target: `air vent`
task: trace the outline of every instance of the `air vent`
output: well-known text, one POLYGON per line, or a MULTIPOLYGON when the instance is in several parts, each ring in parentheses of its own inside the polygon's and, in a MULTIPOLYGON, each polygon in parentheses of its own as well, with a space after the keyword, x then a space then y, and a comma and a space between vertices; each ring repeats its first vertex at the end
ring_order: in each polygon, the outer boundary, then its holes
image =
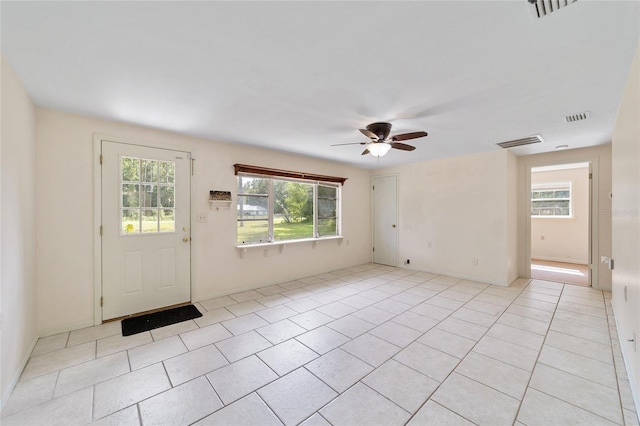
POLYGON ((529 137, 503 142, 496 144, 503 148, 509 148, 538 143, 542 142, 542 137, 539 135, 529 137))
POLYGON ((526 0, 529 2, 532 16, 537 18, 541 18, 550 14, 562 8, 572 4, 578 0, 526 0))
POLYGON ((577 114, 569 115, 564 117, 565 122, 570 123, 585 120, 589 118, 590 118, 590 114, 587 110, 586 112, 582 112, 577 114))

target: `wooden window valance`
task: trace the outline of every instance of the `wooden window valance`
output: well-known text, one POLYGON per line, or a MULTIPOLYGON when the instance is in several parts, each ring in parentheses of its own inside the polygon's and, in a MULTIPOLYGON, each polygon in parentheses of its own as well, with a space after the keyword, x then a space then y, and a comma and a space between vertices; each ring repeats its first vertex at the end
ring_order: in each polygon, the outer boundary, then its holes
POLYGON ((242 173, 271 176, 291 178, 306 180, 339 183, 343 185, 347 178, 321 175, 310 173, 284 170, 241 164, 234 164, 235 171, 235 175, 242 173))

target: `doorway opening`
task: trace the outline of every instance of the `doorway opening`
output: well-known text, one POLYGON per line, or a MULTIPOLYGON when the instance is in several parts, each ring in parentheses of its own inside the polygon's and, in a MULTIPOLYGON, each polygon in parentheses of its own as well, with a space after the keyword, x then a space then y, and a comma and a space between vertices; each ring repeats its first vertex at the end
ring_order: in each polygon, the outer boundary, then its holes
POLYGON ((591 259, 592 255, 591 244, 592 167, 590 162, 582 162, 538 167, 532 167, 530 179, 531 184, 530 207, 531 238, 530 255, 531 267, 530 278, 583 286, 591 286, 591 259))

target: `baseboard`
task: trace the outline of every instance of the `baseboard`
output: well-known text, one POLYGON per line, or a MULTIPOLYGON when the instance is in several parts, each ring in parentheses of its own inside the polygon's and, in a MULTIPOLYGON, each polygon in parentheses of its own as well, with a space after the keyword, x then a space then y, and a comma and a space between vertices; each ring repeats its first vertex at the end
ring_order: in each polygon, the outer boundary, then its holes
MULTIPOLYGON (((634 385, 636 382, 634 378, 631 373, 631 369, 629 367, 628 361, 625 353, 622 349, 622 345, 620 345, 620 350, 629 382, 632 395, 636 409, 636 413, 640 413, 640 395, 638 395, 638 389, 636 389, 634 385)), ((616 331, 619 343, 624 341, 620 333, 621 328, 620 328, 618 323, 618 319, 615 312, 615 309, 612 302, 612 307, 614 319, 616 326, 616 331)))
POLYGON ((19 365, 18 370, 14 373, 12 378, 7 388, 2 390, 2 393, 0 401, 0 412, 2 411, 12 392, 18 382, 21 375, 23 371, 38 340, 37 336, 32 342, 28 350, 19 365))
POLYGON ((462 275, 449 272, 442 271, 430 269, 431 270, 420 269, 403 266, 397 268, 409 270, 417 272, 423 272, 438 275, 442 275, 454 278, 471 281, 503 287, 508 287, 509 283, 500 283, 484 280, 477 277, 462 275))
POLYGON ((560 258, 548 257, 536 256, 531 258, 534 260, 547 261, 554 262, 567 263, 584 265, 588 265, 588 261, 584 260, 574 259, 560 258))
POLYGON ((94 320, 87 320, 55 327, 41 330, 39 330, 39 337, 45 337, 66 332, 77 330, 88 327, 94 327, 94 320))
POLYGON ((337 270, 345 269, 371 263, 373 262, 366 262, 364 263, 360 262, 356 264, 337 267, 333 266, 327 271, 311 273, 311 275, 304 275, 290 278, 284 281, 278 280, 274 282, 262 283, 258 285, 254 284, 249 284, 239 287, 226 287, 202 294, 192 294, 192 303, 196 303, 245 291, 254 290, 300 279, 315 275, 319 275, 331 272, 337 270))
POLYGON ((512 286, 513 285, 517 282, 521 280, 522 280, 528 283, 531 279, 530 278, 522 277, 519 276, 514 279, 511 280, 509 285, 508 287, 512 286))

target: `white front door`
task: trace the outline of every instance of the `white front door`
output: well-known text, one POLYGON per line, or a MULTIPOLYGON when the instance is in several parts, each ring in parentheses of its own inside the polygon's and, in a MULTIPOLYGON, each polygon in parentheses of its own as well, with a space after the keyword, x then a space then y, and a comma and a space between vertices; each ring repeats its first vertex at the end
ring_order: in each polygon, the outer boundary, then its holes
POLYGON ((373 238, 374 245, 373 260, 375 263, 393 266, 397 266, 398 260, 398 239, 397 216, 397 176, 382 176, 380 177, 373 177, 373 238))
POLYGON ((106 320, 190 301, 190 198, 191 158, 190 153, 106 141, 102 141, 102 210, 102 319, 106 320))

